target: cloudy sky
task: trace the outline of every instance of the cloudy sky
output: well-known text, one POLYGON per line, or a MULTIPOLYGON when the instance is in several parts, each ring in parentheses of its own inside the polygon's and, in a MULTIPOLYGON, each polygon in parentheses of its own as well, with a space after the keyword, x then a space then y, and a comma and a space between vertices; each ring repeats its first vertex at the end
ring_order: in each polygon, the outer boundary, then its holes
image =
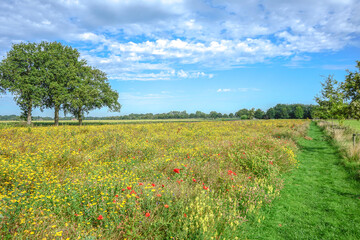
MULTIPOLYGON (((347 69, 354 71, 355 61, 360 59, 360 2, 356 0, 266 0, 74 0, 59 0, 55 1, 35 0, 1 0, 0 5, 0 58, 4 58, 13 43, 23 42, 56 41, 77 48, 87 63, 107 73, 112 87, 120 94, 119 102, 123 105, 121 114, 138 113, 159 113, 174 110, 193 112, 200 110, 206 112, 213 110, 224 113, 234 112, 242 108, 260 108, 264 110, 278 103, 296 103, 313 104, 315 95, 320 91, 322 76, 333 74, 337 80, 343 81, 347 69)), ((0 115, 21 113, 8 93, 0 98, 0 115)), ((103 109, 89 113, 93 116, 107 116, 115 114, 103 109)), ((41 112, 36 110, 34 115, 52 116, 52 111, 41 112)))

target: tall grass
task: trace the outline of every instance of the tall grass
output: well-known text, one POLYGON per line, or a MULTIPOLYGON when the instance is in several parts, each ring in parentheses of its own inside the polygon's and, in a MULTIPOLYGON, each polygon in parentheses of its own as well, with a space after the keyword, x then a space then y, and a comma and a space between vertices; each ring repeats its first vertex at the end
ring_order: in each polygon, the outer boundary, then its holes
POLYGON ((317 124, 326 131, 327 135, 332 138, 335 144, 339 149, 343 157, 343 163, 348 169, 351 172, 352 176, 359 180, 360 180, 360 135, 355 138, 355 145, 353 139, 353 134, 360 134, 360 131, 346 124, 340 124, 333 121, 329 122, 330 121, 318 121, 317 124))

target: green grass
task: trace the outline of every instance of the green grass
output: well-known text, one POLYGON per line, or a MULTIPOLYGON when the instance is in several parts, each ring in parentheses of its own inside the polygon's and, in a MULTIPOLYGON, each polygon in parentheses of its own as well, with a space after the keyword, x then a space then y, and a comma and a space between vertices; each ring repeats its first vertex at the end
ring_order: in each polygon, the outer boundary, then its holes
POLYGON ((337 151, 325 137, 324 133, 313 122, 310 127, 308 135, 314 139, 310 140, 303 139, 299 141, 301 151, 298 156, 300 163, 299 168, 290 173, 285 176, 285 186, 279 199, 275 200, 271 206, 264 210, 265 219, 261 223, 251 224, 247 225, 246 237, 250 239, 360 239, 360 183, 348 177, 349 175, 340 163, 341 159, 337 151))
POLYGON ((346 120, 345 119, 344 124, 356 130, 360 131, 360 121, 356 120, 346 120))

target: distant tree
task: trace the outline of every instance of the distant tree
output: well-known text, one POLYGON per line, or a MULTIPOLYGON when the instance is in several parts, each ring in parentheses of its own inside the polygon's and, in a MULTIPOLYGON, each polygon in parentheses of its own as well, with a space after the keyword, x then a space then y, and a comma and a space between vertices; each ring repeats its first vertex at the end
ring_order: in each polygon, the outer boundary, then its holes
POLYGON ((242 118, 240 117, 244 115, 248 116, 249 112, 249 110, 248 110, 244 108, 245 109, 241 109, 235 113, 235 116, 239 118, 242 118))
POLYGON ((229 118, 228 114, 223 114, 222 117, 225 118, 229 118))
POLYGON ((274 108, 269 108, 271 109, 268 109, 266 113, 266 117, 269 119, 274 119, 275 117, 275 112, 274 108))
POLYGON ((322 89, 319 95, 315 97, 315 101, 320 105, 317 107, 315 112, 316 116, 320 118, 327 119, 333 118, 341 120, 346 117, 347 105, 345 101, 345 97, 341 87, 339 83, 333 78, 330 74, 326 79, 324 83, 321 83, 322 89))
POLYGON ((248 113, 248 117, 249 119, 253 119, 255 115, 255 109, 253 108, 249 110, 248 113))
POLYGON ((206 113, 200 111, 196 111, 195 116, 196 114, 196 118, 206 118, 206 113))
POLYGON ((43 55, 44 53, 38 44, 34 43, 20 43, 18 44, 13 44, 11 49, 0 63, 0 87, 2 91, 7 90, 12 93, 15 97, 14 99, 22 111, 22 115, 26 117, 27 123, 29 126, 31 123, 32 109, 36 107, 43 107, 43 98, 45 94, 44 82, 46 77, 45 70, 43 63, 43 55))
MULTIPOLYGON (((360 119, 360 74, 358 71, 352 72, 348 71, 348 75, 346 77, 345 81, 342 85, 342 88, 344 92, 344 97, 350 102, 348 112, 350 116, 351 117, 358 120, 360 119)), ((357 60, 357 66, 356 66, 360 71, 360 62, 358 61, 357 60)))
POLYGON ((278 119, 289 119, 289 113, 288 106, 284 104, 277 104, 274 108, 275 114, 275 118, 278 119))
POLYGON ((111 88, 105 73, 95 68, 84 66, 79 69, 78 76, 75 81, 71 83, 69 87, 71 93, 64 107, 65 111, 72 113, 78 120, 80 125, 82 125, 82 121, 84 117, 84 114, 94 109, 106 107, 111 111, 120 111, 121 106, 118 102, 118 93, 111 88))
POLYGON ((229 118, 234 118, 234 114, 232 113, 230 113, 229 116, 229 118))
POLYGON ((214 119, 217 118, 218 118, 218 113, 216 111, 212 111, 209 113, 209 117, 214 119))
POLYGON ((295 111, 294 109, 294 114, 296 119, 302 119, 304 116, 304 111, 302 107, 300 106, 296 106, 295 111))
POLYGON ((265 113, 265 112, 260 109, 257 109, 255 112, 254 117, 257 119, 262 119, 264 117, 265 113))
POLYGON ((240 118, 240 119, 245 120, 249 119, 248 115, 242 115, 240 118))

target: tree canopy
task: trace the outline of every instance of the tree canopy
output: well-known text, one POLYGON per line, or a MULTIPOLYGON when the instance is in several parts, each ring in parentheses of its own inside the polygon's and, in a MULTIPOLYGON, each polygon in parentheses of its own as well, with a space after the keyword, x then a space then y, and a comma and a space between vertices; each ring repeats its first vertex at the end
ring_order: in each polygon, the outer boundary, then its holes
POLYGON ((24 43, 14 44, 0 64, 0 91, 4 92, 6 90, 15 95, 15 100, 20 107, 27 119, 27 123, 31 125, 31 115, 33 107, 46 108, 54 108, 55 112, 55 125, 58 125, 60 108, 77 116, 81 125, 83 115, 96 108, 107 107, 112 111, 120 111, 121 106, 118 102, 118 93, 111 88, 105 73, 95 68, 88 66, 85 60, 81 60, 79 52, 77 50, 57 42, 43 42, 39 43, 24 43))

